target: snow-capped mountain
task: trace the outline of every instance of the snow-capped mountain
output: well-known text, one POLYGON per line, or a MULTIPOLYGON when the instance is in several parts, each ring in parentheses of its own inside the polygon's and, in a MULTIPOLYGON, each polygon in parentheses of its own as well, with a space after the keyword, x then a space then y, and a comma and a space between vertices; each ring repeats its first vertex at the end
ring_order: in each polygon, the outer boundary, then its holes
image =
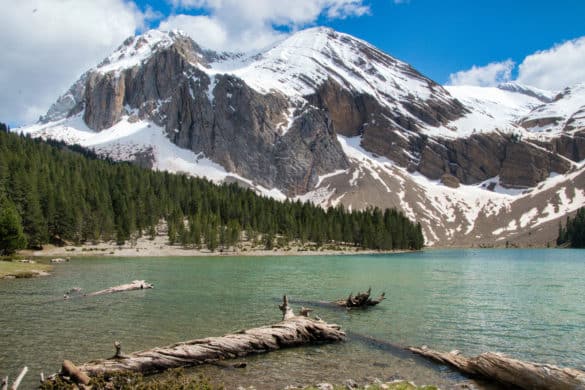
POLYGON ((397 207, 423 223, 428 244, 440 245, 501 244, 507 240, 544 242, 554 235, 557 219, 585 204, 585 88, 577 85, 558 94, 512 83, 493 88, 440 86, 411 67, 359 39, 323 27, 301 31, 259 53, 218 53, 205 50, 182 33, 153 31, 126 40, 113 54, 81 77, 36 124, 19 130, 34 136, 57 139, 86 146, 115 159, 135 161, 149 167, 208 177, 216 181, 237 181, 273 197, 307 199, 325 206, 340 204, 357 209, 368 206, 397 207))

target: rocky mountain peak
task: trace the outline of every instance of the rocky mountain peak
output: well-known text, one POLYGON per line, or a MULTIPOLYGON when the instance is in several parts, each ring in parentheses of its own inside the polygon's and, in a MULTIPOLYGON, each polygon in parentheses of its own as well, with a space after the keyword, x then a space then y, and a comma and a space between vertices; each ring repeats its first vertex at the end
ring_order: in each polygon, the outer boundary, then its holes
POLYGON ((555 98, 557 92, 549 91, 530 86, 525 85, 517 82, 506 82, 498 85, 497 88, 507 91, 520 93, 529 96, 533 97, 539 100, 543 103, 548 103, 552 102, 555 98))
POLYGON ((184 47, 184 53, 190 55, 197 61, 203 60, 204 57, 201 48, 186 35, 179 30, 169 31, 150 30, 140 35, 127 38, 114 52, 103 60, 94 70, 104 74, 114 71, 118 72, 139 65, 158 52, 168 48, 173 45, 178 45, 184 47))
POLYGON ((551 101, 547 103, 535 108, 519 121, 522 127, 534 133, 558 133, 583 132, 585 129, 585 84, 578 84, 574 86, 565 88, 562 92, 558 93, 551 101))

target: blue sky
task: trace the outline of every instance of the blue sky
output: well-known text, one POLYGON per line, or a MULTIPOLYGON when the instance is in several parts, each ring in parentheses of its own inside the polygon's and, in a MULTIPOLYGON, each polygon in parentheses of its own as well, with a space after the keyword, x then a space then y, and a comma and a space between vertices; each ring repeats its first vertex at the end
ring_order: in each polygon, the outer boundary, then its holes
MULTIPOLYGON (((585 35, 585 1, 574 0, 540 1, 481 0, 477 1, 451 0, 414 0, 398 2, 390 0, 374 0, 361 2, 370 9, 367 14, 334 19, 323 15, 306 25, 325 25, 368 41, 388 53, 413 65, 425 74, 440 83, 448 83, 450 74, 470 68, 474 65, 481 66, 510 59, 519 64, 528 55, 585 35)), ((170 1, 161 0, 153 1, 140 0, 136 3, 143 9, 149 6, 166 16, 172 13, 210 15, 209 11, 203 8, 173 7, 170 1)), ((150 21, 151 27, 158 27, 159 20, 150 21)), ((512 76, 518 74, 514 69, 512 76)))
POLYGON ((388 53, 411 64, 424 74, 442 84, 493 86, 501 82, 515 81, 545 89, 557 91, 574 84, 585 82, 585 0, 534 1, 506 0, 273 0, 20 0, 7 2, 0 15, 0 46, 4 49, 0 69, 0 120, 15 126, 34 122, 85 72, 111 53, 125 38, 150 28, 181 29, 203 46, 214 49, 242 51, 265 48, 296 30, 318 25, 331 27, 366 40, 388 53))

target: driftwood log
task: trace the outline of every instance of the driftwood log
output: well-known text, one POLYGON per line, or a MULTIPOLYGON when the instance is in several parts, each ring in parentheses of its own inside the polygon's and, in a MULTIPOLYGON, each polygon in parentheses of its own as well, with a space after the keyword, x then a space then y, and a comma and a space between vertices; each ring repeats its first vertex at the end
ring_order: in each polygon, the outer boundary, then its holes
POLYGON ((425 347, 420 348, 410 347, 406 349, 416 354, 452 367, 469 376, 491 380, 509 386, 515 386, 522 389, 528 389, 585 390, 585 372, 580 370, 568 368, 562 368, 552 365, 526 362, 511 358, 498 353, 488 352, 475 357, 468 358, 455 351, 445 353, 432 350, 425 347))
POLYGON ((100 375, 108 376, 112 374, 123 372, 138 372, 146 374, 160 372, 167 369, 212 363, 226 359, 267 352, 284 348, 312 344, 336 342, 345 340, 345 334, 338 325, 328 323, 304 316, 296 316, 288 303, 288 299, 284 295, 283 303, 279 306, 283 314, 283 320, 273 325, 244 330, 235 334, 230 334, 220 337, 212 337, 188 341, 153 349, 131 353, 127 355, 122 354, 120 343, 115 343, 116 353, 112 358, 92 361, 76 366, 64 368, 67 373, 82 373, 90 377, 100 375))
POLYGON ((146 289, 150 289, 154 287, 154 285, 147 282, 143 280, 135 280, 130 283, 108 288, 106 289, 87 294, 87 296, 94 296, 122 292, 129 291, 146 289))
POLYGON ((347 299, 335 301, 334 303, 335 305, 351 309, 352 308, 365 308, 377 305, 385 299, 385 293, 383 292, 378 298, 372 299, 371 296, 371 287, 365 292, 359 292, 355 297, 351 292, 347 299))
POLYGON ((143 280, 135 280, 130 283, 125 284, 108 288, 90 293, 84 293, 80 287, 74 287, 65 292, 63 299, 67 300, 73 298, 77 298, 95 296, 130 291, 148 289, 154 288, 154 285, 143 280))

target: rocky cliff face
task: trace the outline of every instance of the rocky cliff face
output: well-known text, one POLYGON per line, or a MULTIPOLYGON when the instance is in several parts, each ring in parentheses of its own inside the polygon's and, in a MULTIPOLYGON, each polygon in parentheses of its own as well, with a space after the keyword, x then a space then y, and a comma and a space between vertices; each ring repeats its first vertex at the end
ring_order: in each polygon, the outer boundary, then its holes
POLYGON ((164 128, 169 139, 179 147, 203 154, 229 171, 253 180, 258 184, 268 188, 279 188, 292 197, 307 192, 317 181, 319 176, 338 169, 346 169, 348 164, 335 135, 334 127, 326 110, 308 105, 292 105, 288 98, 279 93, 260 94, 237 77, 227 74, 210 75, 200 68, 208 65, 204 52, 187 37, 176 37, 172 44, 158 51, 139 66, 105 72, 99 69, 88 73, 78 94, 79 104, 83 109, 83 121, 93 130, 100 131, 116 124, 125 116, 130 116, 130 120, 149 120, 164 128), (291 112, 295 121, 289 118, 291 112))
MULTIPOLYGON (((456 176, 462 184, 476 184, 494 177, 499 176, 502 185, 511 188, 526 188, 533 187, 554 173, 566 174, 572 167, 571 163, 553 151, 549 151, 540 146, 516 138, 512 136, 495 133, 474 135, 470 137, 451 140, 445 139, 441 140, 427 139, 423 147, 418 170, 430 179, 437 180, 445 173, 456 176)), ((553 144, 547 144, 551 150, 553 144)))

